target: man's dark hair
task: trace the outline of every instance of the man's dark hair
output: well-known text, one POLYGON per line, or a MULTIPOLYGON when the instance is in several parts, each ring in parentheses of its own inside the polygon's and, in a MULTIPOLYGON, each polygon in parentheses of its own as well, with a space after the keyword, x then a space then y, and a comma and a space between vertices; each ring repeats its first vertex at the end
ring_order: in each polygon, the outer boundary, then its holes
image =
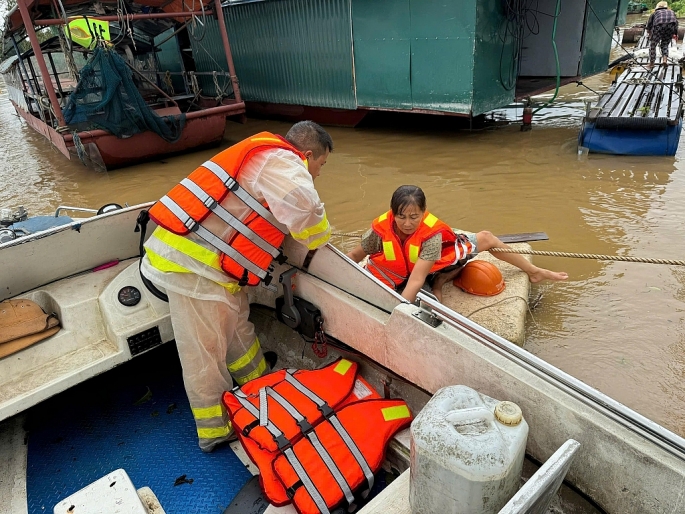
POLYGON ((314 122, 309 120, 299 122, 292 126, 285 137, 290 143, 303 153, 307 151, 313 151, 314 158, 318 158, 327 151, 333 152, 333 142, 331 137, 321 126, 314 122))
POLYGON ((391 209, 394 216, 400 215, 404 212, 405 208, 415 204, 422 212, 426 210, 426 200, 424 192, 418 186, 410 185, 402 185, 393 194, 391 201, 391 209))

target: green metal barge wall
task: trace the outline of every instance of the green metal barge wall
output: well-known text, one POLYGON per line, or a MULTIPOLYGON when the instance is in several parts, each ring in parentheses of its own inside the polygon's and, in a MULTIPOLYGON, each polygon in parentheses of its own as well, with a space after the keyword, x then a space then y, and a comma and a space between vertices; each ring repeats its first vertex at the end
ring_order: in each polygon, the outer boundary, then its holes
MULTIPOLYGON (((242 95, 246 101, 346 109, 368 108, 477 115, 512 102, 516 94, 506 79, 506 70, 515 68, 513 41, 502 37, 502 26, 505 21, 501 0, 268 0, 224 6, 224 15, 242 95)), ((611 40, 590 9, 586 9, 578 76, 584 76, 607 69, 611 40)), ((211 19, 204 40, 197 42, 191 41, 199 72, 208 67, 225 66, 216 20, 211 19)), ((622 0, 592 0, 592 6, 607 28, 612 31, 622 0)), ((203 86, 214 89, 206 80, 203 86)), ((561 0, 563 4, 579 0, 561 0)))

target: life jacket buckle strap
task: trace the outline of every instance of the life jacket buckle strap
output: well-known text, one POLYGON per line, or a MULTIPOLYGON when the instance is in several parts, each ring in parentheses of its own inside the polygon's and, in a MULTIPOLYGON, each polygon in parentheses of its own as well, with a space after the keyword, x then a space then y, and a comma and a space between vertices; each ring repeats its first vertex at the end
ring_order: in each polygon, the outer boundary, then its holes
POLYGON ((291 486, 286 489, 286 494, 291 501, 294 497, 297 490, 298 489, 303 486, 303 484, 301 480, 299 480, 291 486))
POLYGON ((247 286, 249 277, 248 274, 248 270, 246 269, 244 269, 243 275, 237 284, 241 287, 247 286))
POLYGON ((233 192, 237 191, 240 187, 239 183, 234 179, 230 177, 226 180, 225 184, 228 189, 233 192))
POLYGON ((279 264, 283 264, 287 262, 287 258, 280 249, 279 252, 279 254, 276 258, 275 256, 275 261, 279 264))
POLYGON ((274 440, 277 444, 278 448, 278 450, 283 452, 284 451, 292 447, 292 445, 291 441, 287 438, 285 436, 282 432, 279 436, 274 436, 274 440))
POLYGON ((249 437, 249 435, 252 430, 260 425, 259 419, 256 419, 256 420, 250 423, 243 428, 242 432, 243 436, 248 437, 249 437))
POLYGON ((335 414, 335 411, 326 403, 321 404, 323 405, 317 405, 318 410, 321 412, 325 419, 328 419, 335 414))
POLYGON ((308 434, 314 430, 314 428, 306 419, 302 419, 302 420, 296 422, 300 429, 303 435, 303 436, 307 436, 308 434))

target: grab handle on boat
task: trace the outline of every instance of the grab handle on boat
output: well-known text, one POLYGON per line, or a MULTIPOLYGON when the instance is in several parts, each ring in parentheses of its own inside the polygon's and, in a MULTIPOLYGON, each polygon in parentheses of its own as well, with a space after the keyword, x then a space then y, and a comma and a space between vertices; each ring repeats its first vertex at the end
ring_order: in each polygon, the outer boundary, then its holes
POLYGON ((70 210, 82 212, 95 213, 95 215, 98 211, 94 209, 82 208, 78 207, 66 206, 58 206, 58 207, 55 212, 55 217, 59 217, 60 211, 65 210, 70 210))

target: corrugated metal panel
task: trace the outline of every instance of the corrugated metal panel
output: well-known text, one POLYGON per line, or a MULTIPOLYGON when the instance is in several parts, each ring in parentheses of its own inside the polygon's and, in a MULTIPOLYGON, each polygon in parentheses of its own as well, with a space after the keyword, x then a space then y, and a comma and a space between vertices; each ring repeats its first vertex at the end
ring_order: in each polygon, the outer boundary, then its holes
POLYGON ((479 0, 477 4, 473 78, 473 92, 472 111, 473 115, 478 115, 507 104, 514 101, 516 76, 515 71, 510 84, 504 85, 502 79, 506 80, 509 69, 515 70, 516 63, 512 63, 513 55, 513 38, 503 43, 502 36, 504 17, 499 0, 479 0))
POLYGON ((352 0, 352 10, 356 85, 357 91, 357 99, 360 106, 400 109, 412 109, 410 63, 410 21, 409 0, 352 0))
MULTIPOLYGON (((350 0, 278 0, 230 6, 223 8, 234 60, 243 98, 247 100, 255 101, 353 109, 357 106, 354 89, 350 5, 350 0)), ((221 39, 217 38, 217 45, 221 46, 221 39)))
POLYGON ((614 28, 619 0, 593 0, 587 4, 585 32, 584 30, 582 57, 580 72, 582 76, 592 75, 607 69, 612 38, 611 34, 614 28))

